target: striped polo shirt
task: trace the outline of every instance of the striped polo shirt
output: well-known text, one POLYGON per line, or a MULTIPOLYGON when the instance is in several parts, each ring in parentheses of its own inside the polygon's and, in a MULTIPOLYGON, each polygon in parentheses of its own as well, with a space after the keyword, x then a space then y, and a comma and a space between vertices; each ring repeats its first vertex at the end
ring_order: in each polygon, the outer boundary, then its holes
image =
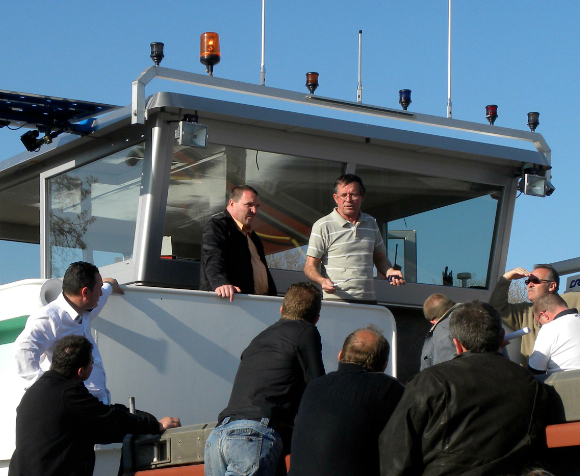
POLYGON ((358 221, 354 224, 343 218, 335 208, 333 212, 315 222, 312 228, 307 255, 322 260, 321 274, 336 283, 352 278, 348 281, 338 285, 335 295, 324 293, 324 299, 333 300, 376 300, 373 281, 373 254, 381 252, 386 253, 385 246, 375 219, 367 214, 360 212, 358 221))

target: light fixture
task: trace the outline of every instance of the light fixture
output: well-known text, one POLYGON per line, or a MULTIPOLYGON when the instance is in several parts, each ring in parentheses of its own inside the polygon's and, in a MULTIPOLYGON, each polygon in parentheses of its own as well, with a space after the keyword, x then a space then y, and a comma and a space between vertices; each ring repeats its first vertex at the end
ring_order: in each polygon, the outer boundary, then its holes
POLYGON ((545 175, 540 175, 541 173, 535 164, 528 163, 524 165, 522 175, 517 188, 526 195, 541 197, 546 196, 546 179, 545 175))
POLYGON ((206 125, 198 124, 198 116, 196 110, 195 114, 188 114, 184 115, 184 120, 179 122, 179 126, 175 132, 175 137, 179 145, 201 148, 206 148, 207 146, 208 128, 206 125))
POLYGON ((150 44, 151 50, 150 58, 154 61, 155 66, 159 66, 160 63, 164 57, 163 48, 164 50, 164 43, 158 42, 153 42, 150 44))
POLYGON ((200 62, 206 66, 206 71, 211 76, 213 76, 213 66, 219 63, 221 58, 219 42, 219 35, 214 32, 206 32, 201 34, 200 39, 200 62))
POLYGON ((23 134, 20 139, 25 147, 29 152, 33 152, 40 148, 42 144, 42 139, 37 139, 39 135, 39 130, 30 130, 23 134))
POLYGON ((63 130, 52 132, 49 130, 45 131, 44 138, 38 139, 39 134, 39 130, 32 130, 25 133, 21 136, 21 140, 26 149, 30 152, 38 151, 42 145, 52 143, 52 140, 62 133, 65 131, 63 130))
POLYGON ((537 127, 540 123, 539 122, 539 117, 540 113, 536 112, 529 112, 528 115, 528 125, 531 131, 534 132, 537 127))
POLYGON ((411 93, 412 91, 408 89, 401 89, 399 92, 399 103, 405 111, 408 107, 411 103, 411 93))
POLYGON ((485 109, 486 109, 486 117, 491 125, 493 126, 498 116, 497 111, 498 106, 496 105, 487 105, 485 109))
POLYGON ((315 72, 307 72, 306 75, 306 86, 310 92, 311 95, 313 95, 315 90, 318 88, 319 84, 318 80, 319 76, 319 73, 315 72))

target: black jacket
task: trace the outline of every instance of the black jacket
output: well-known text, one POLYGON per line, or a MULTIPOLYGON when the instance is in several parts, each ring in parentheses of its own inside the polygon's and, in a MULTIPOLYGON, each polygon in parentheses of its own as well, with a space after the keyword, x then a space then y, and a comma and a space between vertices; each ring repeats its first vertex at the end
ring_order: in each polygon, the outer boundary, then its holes
POLYGON ((159 434, 159 424, 155 419, 133 415, 117 407, 106 405, 90 394, 82 382, 69 380, 57 372, 47 371, 26 391, 17 409, 16 430, 16 449, 12 457, 9 468, 9 476, 89 476, 93 474, 94 454, 94 444, 104 442, 102 438, 108 439, 119 434, 159 434))
POLYGON ((379 470, 378 437, 398 403, 404 391, 403 385, 393 378, 383 373, 366 371, 362 366, 356 364, 338 363, 338 371, 330 373, 311 382, 307 387, 302 398, 296 419, 292 440, 292 456, 290 476, 378 476, 379 470))
MULTIPOLYGON (((254 294, 254 288, 253 269, 251 263, 251 256, 246 237, 240 231, 237 225, 228 212, 224 211, 213 216, 204 227, 202 237, 200 290, 213 291, 218 287, 227 284, 238 286, 243 294, 254 294)), ((261 260, 266 267, 268 278, 268 295, 277 295, 276 286, 268 269, 263 246, 256 233, 252 231, 251 238, 257 249, 261 260)))
POLYGON ((533 459, 543 442, 548 396, 545 386, 537 381, 529 371, 507 359, 498 352, 482 353, 465 352, 451 360, 423 370, 408 383, 403 396, 379 440, 381 475, 409 475, 440 476, 461 475, 478 476, 507 474, 533 459))
POLYGON ((301 320, 281 319, 255 337, 247 348, 243 351, 227 408, 222 411, 218 418, 219 423, 228 416, 234 419, 253 419, 270 418, 272 426, 282 437, 286 450, 289 448, 291 432, 302 395, 307 384, 325 373, 322 357, 322 346, 320 334, 316 326, 301 320))

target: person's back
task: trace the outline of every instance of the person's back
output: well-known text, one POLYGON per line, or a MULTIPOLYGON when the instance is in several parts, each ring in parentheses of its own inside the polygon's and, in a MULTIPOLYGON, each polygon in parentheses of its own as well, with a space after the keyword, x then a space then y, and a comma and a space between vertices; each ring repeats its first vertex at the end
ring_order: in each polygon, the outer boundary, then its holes
POLYGON ((501 355, 499 349, 504 335, 499 314, 491 305, 476 301, 458 306, 451 315, 450 331, 459 355, 451 360, 423 370, 408 383, 402 398, 380 438, 381 474, 392 476, 408 474, 422 474, 426 476, 495 475, 511 471, 529 462, 544 441, 544 427, 548 402, 548 394, 545 386, 536 380, 530 372, 501 355))
POLYGON ((17 451, 12 458, 9 476, 16 476, 30 474, 27 470, 31 468, 42 468, 45 475, 71 475, 92 474, 84 471, 85 462, 92 459, 93 444, 87 432, 82 416, 69 414, 64 398, 69 395, 81 394, 76 387, 84 387, 83 382, 69 380, 54 371, 47 371, 24 395, 17 410, 16 443, 17 451))
POLYGON ((379 474, 378 437, 400 399, 405 388, 397 380, 383 373, 387 363, 389 348, 388 342, 377 329, 371 326, 366 329, 359 329, 348 336, 339 357, 338 370, 311 382, 307 387, 300 404, 292 439, 291 476, 370 476, 379 474))
POLYGON ((220 421, 227 416, 237 419, 259 419, 265 416, 273 419, 278 425, 291 426, 307 382, 323 374, 324 370, 321 364, 321 347, 319 334, 315 325, 301 320, 280 319, 280 320, 256 336, 244 351, 234 383, 228 406, 219 416, 220 421))
POLYGON ((533 456, 531 441, 539 439, 543 431, 541 409, 546 406, 547 394, 542 385, 524 368, 508 360, 500 353, 474 353, 466 352, 452 360, 432 367, 420 373, 407 387, 420 386, 425 389, 415 403, 420 412, 437 416, 424 424, 423 431, 430 438, 423 441, 423 461, 427 463, 424 475, 496 474, 503 458, 506 465, 533 456), (434 394, 445 395, 444 400, 431 398, 434 394))

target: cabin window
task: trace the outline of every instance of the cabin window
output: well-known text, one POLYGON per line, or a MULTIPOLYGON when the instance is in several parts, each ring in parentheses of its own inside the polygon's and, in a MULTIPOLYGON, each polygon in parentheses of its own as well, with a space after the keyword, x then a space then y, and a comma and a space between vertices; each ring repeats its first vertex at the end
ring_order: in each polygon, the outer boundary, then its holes
POLYGON ((397 251, 397 264, 402 265, 404 277, 410 282, 441 285, 444 270, 453 271, 453 286, 463 286, 458 274, 467 273, 472 277, 465 279, 465 286, 488 287, 487 279, 499 202, 502 192, 502 187, 454 179, 421 175, 413 173, 381 169, 367 166, 357 166, 356 173, 363 181, 368 192, 362 209, 376 218, 380 228, 387 237, 388 258, 393 262, 397 251))
POLYGON ((261 201, 260 211, 253 228, 261 237, 270 267, 281 269, 302 270, 305 262, 305 252, 312 223, 333 208, 332 187, 335 179, 343 173, 345 164, 341 163, 260 151, 242 148, 210 144, 207 149, 174 146, 164 230, 164 246, 163 255, 171 255, 179 259, 200 260, 200 248, 202 229, 211 216, 225 209, 230 190, 236 185, 249 184, 258 191, 261 201))
POLYGON ((81 260, 91 262, 98 266, 103 266, 132 257, 140 189, 144 149, 144 145, 137 145, 77 168, 47 179, 47 198, 48 204, 47 233, 48 275, 52 277, 62 277, 70 263, 81 260))

